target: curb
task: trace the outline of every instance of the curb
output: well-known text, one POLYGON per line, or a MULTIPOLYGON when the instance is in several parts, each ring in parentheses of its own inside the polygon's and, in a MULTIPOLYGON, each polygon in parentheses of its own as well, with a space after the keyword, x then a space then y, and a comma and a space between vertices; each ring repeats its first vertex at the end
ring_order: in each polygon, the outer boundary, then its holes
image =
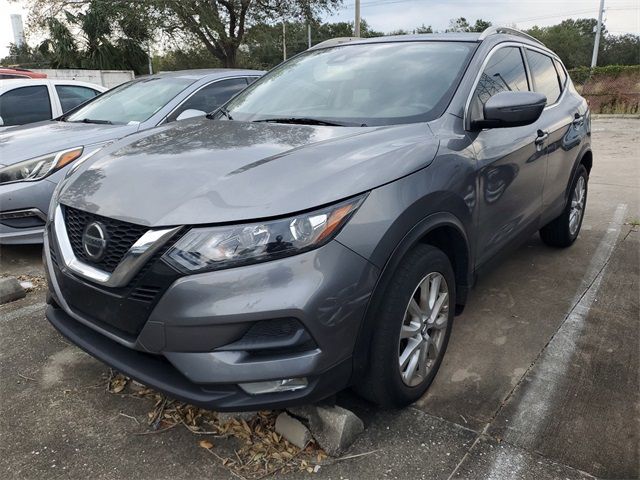
POLYGON ((26 297, 26 292, 18 280, 14 277, 4 277, 0 279, 0 304, 6 303, 26 297))
POLYGON ((592 118, 597 119, 621 119, 625 118, 632 119, 640 119, 640 114, 592 114, 592 118))

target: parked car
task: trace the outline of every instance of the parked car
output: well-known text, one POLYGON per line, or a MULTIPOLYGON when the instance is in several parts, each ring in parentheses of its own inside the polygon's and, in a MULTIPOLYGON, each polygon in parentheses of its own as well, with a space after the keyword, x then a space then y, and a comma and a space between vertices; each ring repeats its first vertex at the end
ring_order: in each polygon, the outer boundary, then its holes
POLYGON ((47 74, 43 73, 34 72, 30 70, 19 68, 14 68, 0 67, 0 80, 9 79, 18 79, 31 78, 42 79, 47 78, 47 74))
POLYGON ((107 88, 99 85, 71 80, 33 79, 13 79, 0 82, 0 133, 7 127, 28 124, 58 117, 107 90, 107 88))
POLYGON ((174 72, 144 77, 119 86, 54 120, 8 129, 0 133, 0 244, 17 244, 40 243, 50 200, 56 185, 66 174, 73 164, 91 155, 110 142, 133 133, 214 110, 264 72, 250 70, 212 69, 174 72))
POLYGON ((206 119, 195 119, 128 137, 82 163, 61 185, 54 199, 44 248, 51 295, 46 317, 68 339, 114 368, 173 397, 218 410, 251 410, 318 401, 352 384, 364 396, 381 405, 404 406, 420 398, 434 379, 446 349, 455 313, 461 313, 476 275, 501 253, 539 230, 545 244, 566 248, 578 238, 586 203, 588 176, 592 166, 589 111, 586 101, 576 92, 559 57, 536 40, 515 30, 493 28, 481 34, 449 34, 388 37, 318 45, 277 67, 206 119))

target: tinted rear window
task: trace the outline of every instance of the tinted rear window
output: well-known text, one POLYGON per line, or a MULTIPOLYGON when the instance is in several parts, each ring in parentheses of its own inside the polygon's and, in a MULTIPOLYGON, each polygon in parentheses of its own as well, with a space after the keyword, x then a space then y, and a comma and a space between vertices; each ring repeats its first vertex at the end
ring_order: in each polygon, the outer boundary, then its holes
POLYGON ((51 119, 52 115, 49 95, 47 86, 42 85, 16 88, 5 93, 0 96, 0 115, 2 118, 3 126, 20 125, 51 119))

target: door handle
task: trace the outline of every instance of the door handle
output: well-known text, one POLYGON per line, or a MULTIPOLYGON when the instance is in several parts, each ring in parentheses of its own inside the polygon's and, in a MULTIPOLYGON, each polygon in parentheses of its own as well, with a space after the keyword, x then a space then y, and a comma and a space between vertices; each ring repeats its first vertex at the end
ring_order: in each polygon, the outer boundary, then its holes
POLYGON ((549 135, 547 131, 538 130, 536 140, 535 138, 535 143, 536 145, 540 145, 544 143, 547 139, 549 135))

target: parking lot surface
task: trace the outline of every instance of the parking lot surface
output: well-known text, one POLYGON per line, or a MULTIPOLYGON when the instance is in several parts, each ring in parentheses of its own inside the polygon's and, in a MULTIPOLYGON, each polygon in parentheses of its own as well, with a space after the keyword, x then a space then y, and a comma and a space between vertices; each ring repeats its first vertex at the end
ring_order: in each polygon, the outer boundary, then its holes
MULTIPOLYGON (((473 479, 640 478, 640 304, 640 234, 637 229, 640 217, 640 119, 600 118, 593 121, 594 160, 585 220, 579 239, 571 249, 557 250, 544 246, 537 236, 509 255, 495 269, 479 279, 464 313, 456 319, 447 354, 432 388, 417 404, 401 411, 385 411, 372 407, 348 393, 340 395, 337 402, 354 410, 365 422, 366 430, 347 453, 352 457, 323 465, 313 477, 337 479, 382 478, 473 479)), ((150 435, 141 435, 152 405, 150 399, 106 393, 105 382, 109 369, 64 340, 44 319, 44 288, 37 288, 21 300, 0 307, 0 478, 236 478, 199 444, 202 438, 181 427, 150 435)), ((5 247, 0 253, 1 275, 41 275, 40 248, 5 247)), ((226 455, 235 448, 231 439, 214 439, 214 448, 226 455)), ((310 477, 309 473, 297 472, 284 477, 310 477)))

